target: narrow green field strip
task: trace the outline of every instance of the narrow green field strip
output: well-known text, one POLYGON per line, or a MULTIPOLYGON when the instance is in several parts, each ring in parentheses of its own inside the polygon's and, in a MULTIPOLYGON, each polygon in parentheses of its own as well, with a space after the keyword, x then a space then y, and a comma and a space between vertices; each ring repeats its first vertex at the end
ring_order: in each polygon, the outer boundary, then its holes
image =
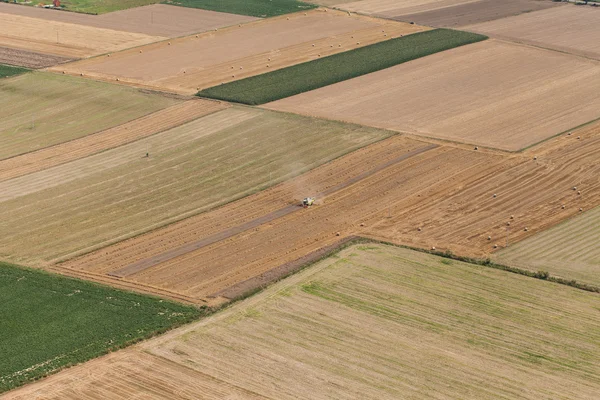
MULTIPOLYGON (((123 10, 136 7, 159 3, 161 0, 62 0, 61 3, 62 8, 69 11, 91 14, 100 14, 123 10)), ((52 0, 43 0, 34 2, 35 5, 42 4, 47 5, 51 5, 53 4, 52 0)))
POLYGON ((4 78, 13 76, 21 74, 26 72, 30 70, 24 68, 16 67, 0 64, 0 78, 4 78))
POLYGON ((198 96, 253 105, 263 104, 384 69, 435 53, 487 39, 486 36, 466 32, 444 29, 436 29, 389 40, 346 52, 282 69, 203 90, 198 93, 198 96))
POLYGON ((214 11, 251 16, 264 18, 296 12, 303 11, 317 7, 316 5, 294 0, 229 0, 225 1, 221 0, 167 0, 162 3, 194 8, 197 8, 214 11))
POLYGON ((10 264, 0 263, 0 365, 0 393, 37 379, 66 367, 83 362, 149 337, 197 318, 203 312, 197 308, 98 285, 91 283, 50 274, 41 271, 21 268, 10 264))

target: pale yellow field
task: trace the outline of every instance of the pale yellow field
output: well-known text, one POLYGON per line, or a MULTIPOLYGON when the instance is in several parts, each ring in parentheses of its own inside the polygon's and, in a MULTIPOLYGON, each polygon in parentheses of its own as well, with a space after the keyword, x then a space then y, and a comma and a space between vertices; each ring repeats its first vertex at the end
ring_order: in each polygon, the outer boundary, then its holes
POLYGON ((495 255, 494 259, 500 263, 536 270, 543 270, 566 279, 574 279, 581 282, 600 286, 600 208, 596 208, 525 240, 515 244, 495 255))
POLYGON ((489 40, 436 54, 363 76, 267 104, 266 108, 357 123, 407 132, 419 135, 514 151, 531 145, 579 125, 600 117, 600 63, 556 52, 493 40, 489 40))
POLYGON ((598 295, 568 287, 395 247, 368 244, 354 246, 216 315, 137 346, 59 373, 51 377, 7 394, 6 399, 129 399, 134 395, 146 399, 333 399, 521 399, 525 400, 556 399, 595 400, 600 389, 600 316, 597 311, 598 295))

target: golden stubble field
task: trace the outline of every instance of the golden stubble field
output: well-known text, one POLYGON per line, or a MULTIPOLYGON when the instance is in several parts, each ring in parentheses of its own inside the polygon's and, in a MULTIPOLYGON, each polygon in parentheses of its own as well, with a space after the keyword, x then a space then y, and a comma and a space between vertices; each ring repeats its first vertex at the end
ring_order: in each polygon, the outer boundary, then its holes
POLYGON ((265 108, 357 123, 431 137, 512 151, 518 150, 600 117, 600 62, 531 47, 494 40, 488 40, 419 59, 384 70, 267 104, 265 108))
POLYGON ((560 285, 390 246, 366 244, 353 246, 317 264, 218 314, 139 345, 64 371, 42 381, 8 393, 5 399, 126 399, 135 394, 144 398, 199 399, 225 398, 248 399, 336 398, 341 399, 455 398, 506 399, 572 398, 593 400, 600 389, 600 320, 596 308, 598 295, 560 285))

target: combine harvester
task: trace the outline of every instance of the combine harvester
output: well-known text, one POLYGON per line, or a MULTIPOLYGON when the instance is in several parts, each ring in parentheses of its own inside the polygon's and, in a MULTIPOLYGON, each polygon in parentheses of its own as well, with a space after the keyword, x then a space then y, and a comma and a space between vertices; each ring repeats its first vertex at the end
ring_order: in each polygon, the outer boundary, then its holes
POLYGON ((302 206, 305 208, 307 208, 313 205, 315 201, 315 198, 313 197, 306 197, 308 198, 304 198, 302 202, 302 206))

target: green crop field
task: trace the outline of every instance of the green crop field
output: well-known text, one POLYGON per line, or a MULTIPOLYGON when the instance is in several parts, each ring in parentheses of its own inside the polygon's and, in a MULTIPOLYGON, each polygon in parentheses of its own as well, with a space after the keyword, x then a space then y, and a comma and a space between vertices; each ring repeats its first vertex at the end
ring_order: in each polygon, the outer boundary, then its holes
POLYGON ((390 132, 364 127, 245 107, 233 107, 201 118, 178 127, 120 147, 41 171, 9 180, 0 183, 0 259, 30 265, 61 258, 131 236, 199 212, 205 211, 300 174, 339 156, 389 136, 390 132))
POLYGON ((18 75, 28 71, 28 69, 0 64, 0 78, 4 78, 9 77, 16 75, 18 75))
POLYGON ((494 261, 507 265, 530 269, 536 271, 541 270, 563 278, 593 285, 600 286, 600 206, 552 228, 539 233, 525 240, 512 245, 494 255, 494 261))
POLYGON ((150 297, 122 291, 94 284, 0 263, 0 364, 0 393, 68 366, 82 362, 197 318, 201 312, 196 308, 150 297))
POLYGON ((167 0, 163 3, 182 6, 243 15, 265 18, 315 8, 316 6, 299 1, 293 0, 195 0, 167 0))
POLYGON ((48 73, 32 72, 0 81, 0 160, 36 150, 74 139, 121 124, 174 104, 179 101, 167 97, 143 93, 136 89, 78 78, 48 73))
POLYGON ((370 73, 445 50, 484 40, 486 36, 470 33, 445 29, 436 29, 393 39, 308 62, 206 89, 198 93, 199 96, 254 105, 263 104, 370 73))
POLYGON ((219 314, 190 326, 179 336, 147 343, 143 348, 146 352, 191 368, 215 382, 231 381, 261 398, 368 399, 594 399, 600 391, 600 314, 598 310, 599 295, 570 287, 401 248, 377 244, 353 245, 334 256, 320 262, 219 314))
MULTIPOLYGON (((66 10, 92 14, 101 14, 116 11, 153 4, 161 2, 159 0, 61 0, 61 6, 66 10)), ((41 4, 52 5, 52 0, 43 0, 41 1, 35 1, 34 5, 41 4)))

